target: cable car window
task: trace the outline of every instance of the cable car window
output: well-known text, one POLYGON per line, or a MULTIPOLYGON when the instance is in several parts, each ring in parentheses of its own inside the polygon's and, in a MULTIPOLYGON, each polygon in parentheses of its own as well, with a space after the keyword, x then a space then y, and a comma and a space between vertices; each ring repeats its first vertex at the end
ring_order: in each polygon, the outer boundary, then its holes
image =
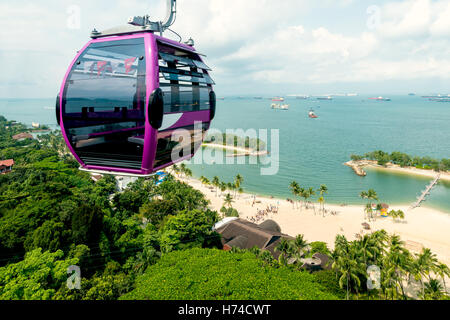
POLYGON ((66 132, 72 146, 83 162, 87 165, 141 169, 145 128, 146 68, 144 38, 132 39, 93 43, 83 52, 69 74, 64 92, 62 108, 66 132))
POLYGON ((160 86, 164 94, 164 114, 201 111, 210 110, 209 94, 212 89, 214 82, 208 74, 209 67, 201 61, 199 55, 194 52, 186 51, 160 43, 158 43, 159 57, 160 86))

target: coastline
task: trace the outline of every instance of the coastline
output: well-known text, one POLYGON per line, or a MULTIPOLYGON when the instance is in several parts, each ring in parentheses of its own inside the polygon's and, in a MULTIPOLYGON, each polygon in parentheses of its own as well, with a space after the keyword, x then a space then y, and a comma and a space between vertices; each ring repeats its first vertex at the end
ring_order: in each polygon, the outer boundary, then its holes
POLYGON ((270 153, 266 150, 262 151, 258 151, 248 148, 244 148, 226 145, 223 145, 211 143, 204 143, 203 142, 202 147, 207 147, 216 149, 220 149, 226 151, 231 151, 234 153, 230 154, 226 154, 227 157, 231 157, 250 156, 262 156, 267 155, 270 153))
POLYGON ((450 172, 437 172, 433 170, 418 169, 413 167, 403 167, 390 163, 385 166, 378 165, 377 161, 373 160, 352 161, 347 162, 343 164, 353 169, 356 174, 360 176, 366 176, 367 172, 363 169, 369 167, 375 169, 406 174, 413 175, 417 175, 430 178, 435 178, 440 173, 440 180, 450 181, 450 172))
MULTIPOLYGON (((309 242, 318 241, 326 242, 329 247, 333 249, 336 235, 344 234, 349 240, 355 240, 358 234, 384 229, 391 234, 398 234, 405 243, 406 247, 413 252, 419 252, 424 248, 430 248, 440 260, 450 266, 450 214, 423 206, 408 212, 408 205, 397 205, 392 207, 393 210, 404 210, 406 217, 405 221, 396 222, 391 218, 378 218, 373 222, 369 222, 365 218, 363 205, 352 205, 344 206, 333 204, 324 204, 327 212, 324 217, 318 212, 318 204, 314 204, 317 212, 312 209, 298 208, 284 199, 273 198, 247 193, 239 194, 234 200, 233 206, 240 214, 240 218, 249 220, 255 217, 258 211, 270 206, 278 207, 278 214, 270 213, 257 223, 271 218, 279 224, 283 232, 294 237, 302 233, 309 242), (365 232, 361 223, 369 223, 371 230, 365 232), (258 203, 252 206, 254 197, 258 203), (329 214, 335 210, 336 215, 329 214)), ((203 193, 211 203, 210 208, 219 212, 223 205, 223 198, 219 192, 217 197, 215 189, 202 185, 200 181, 193 179, 178 178, 203 193)))

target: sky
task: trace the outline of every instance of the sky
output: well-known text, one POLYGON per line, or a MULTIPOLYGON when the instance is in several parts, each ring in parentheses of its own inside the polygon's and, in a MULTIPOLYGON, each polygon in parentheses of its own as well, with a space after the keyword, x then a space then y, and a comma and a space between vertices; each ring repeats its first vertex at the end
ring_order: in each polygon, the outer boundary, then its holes
MULTIPOLYGON (((219 96, 310 94, 315 95, 345 93, 376 94, 435 93, 450 93, 450 0, 404 0, 394 1, 334 0, 178 0, 177 20, 171 28, 182 36, 184 42, 193 37, 196 49, 207 56, 206 61, 213 69, 212 76, 217 84, 215 90, 219 96)), ((28 1, 22 0, 0 1, 0 98, 47 98, 56 96, 67 68, 77 52, 88 42, 91 29, 101 30, 125 24, 130 16, 148 14, 156 21, 165 19, 166 0, 121 0, 117 1, 53 0, 28 1)), ((166 31, 165 36, 177 39, 172 33, 166 31)))

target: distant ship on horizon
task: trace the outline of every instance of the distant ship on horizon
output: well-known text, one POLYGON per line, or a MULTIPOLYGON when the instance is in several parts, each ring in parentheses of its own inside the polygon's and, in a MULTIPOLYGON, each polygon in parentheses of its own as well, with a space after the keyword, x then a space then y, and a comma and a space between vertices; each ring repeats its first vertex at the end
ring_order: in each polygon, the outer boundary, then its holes
POLYGON ((384 101, 391 101, 391 99, 389 98, 385 98, 381 96, 379 97, 375 97, 369 98, 369 100, 384 101))
POLYGON ((273 100, 271 101, 278 102, 283 102, 285 99, 282 97, 275 97, 271 99, 273 100))
POLYGON ((272 109, 287 110, 289 110, 289 106, 288 104, 284 104, 282 105, 273 103, 271 106, 272 109))

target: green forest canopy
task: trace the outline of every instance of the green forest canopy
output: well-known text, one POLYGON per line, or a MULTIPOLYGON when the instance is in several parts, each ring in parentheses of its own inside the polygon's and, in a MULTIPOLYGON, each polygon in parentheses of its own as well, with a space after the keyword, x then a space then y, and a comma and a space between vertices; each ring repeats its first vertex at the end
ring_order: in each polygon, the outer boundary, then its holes
POLYGON ((217 250, 192 249, 185 251, 174 252, 163 256, 159 262, 148 269, 145 274, 137 279, 136 289, 120 298, 126 300, 264 300, 317 300, 336 299, 338 298, 316 282, 315 276, 305 272, 299 272, 286 267, 274 268, 266 265, 251 252, 239 253, 233 253, 217 250))

